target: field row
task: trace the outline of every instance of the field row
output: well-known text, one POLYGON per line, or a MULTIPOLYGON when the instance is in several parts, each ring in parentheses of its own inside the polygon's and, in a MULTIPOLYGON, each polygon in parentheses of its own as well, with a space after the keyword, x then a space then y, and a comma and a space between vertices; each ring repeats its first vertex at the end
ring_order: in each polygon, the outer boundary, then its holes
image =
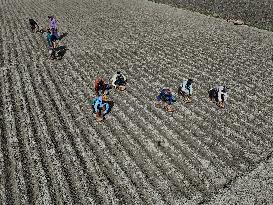
POLYGON ((146 1, 95 1, 91 3, 86 0, 65 2, 56 0, 54 8, 44 1, 25 1, 13 0, 0 2, 5 18, 1 19, 1 33, 3 52, 3 61, 0 73, 0 129, 1 133, 0 152, 0 200, 5 204, 182 204, 208 201, 212 195, 228 185, 237 177, 250 171, 272 151, 272 84, 270 77, 272 73, 272 63, 267 60, 271 48, 267 43, 271 41, 269 33, 257 31, 246 27, 234 28, 222 21, 146 1), (111 90, 110 95, 114 102, 113 110, 106 117, 105 123, 96 123, 89 101, 94 97, 93 81, 99 74, 109 78, 120 69, 128 79, 128 87, 124 93, 111 90), (46 45, 41 35, 30 33, 27 23, 29 15, 46 26, 46 10, 57 16, 62 32, 69 32, 64 41, 69 49, 62 61, 52 61, 48 59, 46 45), (194 95, 192 104, 186 104, 179 98, 175 105, 176 110, 172 115, 154 107, 154 101, 160 89, 166 86, 176 89, 184 78, 194 78, 194 95), (226 110, 220 110, 207 99, 207 90, 217 83, 223 83, 230 87, 230 96, 226 110))

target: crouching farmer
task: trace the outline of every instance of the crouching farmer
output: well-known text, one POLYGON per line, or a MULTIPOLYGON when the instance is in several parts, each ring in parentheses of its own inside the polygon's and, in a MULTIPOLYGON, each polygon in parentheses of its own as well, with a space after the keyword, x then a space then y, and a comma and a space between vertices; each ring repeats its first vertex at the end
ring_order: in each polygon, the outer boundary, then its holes
POLYGON ((155 105, 157 108, 161 107, 161 103, 162 104, 164 109, 165 109, 169 112, 173 112, 175 110, 173 106, 172 105, 174 101, 175 103, 176 99, 174 95, 173 97, 171 90, 167 88, 166 88, 162 90, 161 91, 160 93, 157 97, 157 101, 155 105))
POLYGON ((217 86, 209 90, 209 97, 210 101, 211 101, 215 100, 216 104, 221 108, 224 108, 225 107, 225 103, 227 100, 228 96, 227 92, 227 88, 224 86, 217 86))
POLYGON ((98 122, 103 121, 104 117, 110 110, 110 104, 108 102, 108 96, 104 95, 102 96, 96 97, 96 98, 92 100, 92 105, 93 111, 96 115, 96 121, 98 122))
POLYGON ((112 86, 116 89, 122 91, 126 89, 125 87, 127 82, 127 80, 125 76, 120 72, 118 71, 111 79, 110 81, 112 86))
POLYGON ((184 99, 186 103, 188 103, 192 101, 192 86, 193 80, 191 79, 187 79, 189 80, 183 80, 182 84, 179 86, 178 91, 178 95, 182 95, 182 96, 184 99))

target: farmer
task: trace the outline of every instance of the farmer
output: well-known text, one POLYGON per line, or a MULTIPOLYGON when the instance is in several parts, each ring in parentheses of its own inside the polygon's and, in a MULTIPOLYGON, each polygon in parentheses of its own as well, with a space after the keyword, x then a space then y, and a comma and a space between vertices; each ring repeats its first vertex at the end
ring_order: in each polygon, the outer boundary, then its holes
POLYGON ((158 107, 158 109, 161 105, 161 101, 163 104, 163 108, 167 110, 169 112, 173 112, 174 110, 173 105, 172 107, 173 102, 177 101, 176 100, 174 95, 173 97, 171 90, 169 88, 166 88, 162 89, 160 93, 157 97, 156 107, 158 107))
POLYGON ((50 24, 50 27, 52 34, 56 34, 57 33, 58 25, 56 19, 55 20, 54 16, 48 16, 50 24))
POLYGON ((191 102, 192 100, 192 86, 193 80, 191 79, 187 79, 189 80, 183 80, 182 84, 179 86, 178 90, 178 94, 182 95, 183 99, 184 98, 186 102, 191 102))
POLYGON ((56 46, 57 37, 51 33, 50 29, 48 28, 47 30, 41 29, 41 32, 44 38, 45 40, 46 38, 47 43, 50 49, 51 48, 55 48, 56 46))
POLYGON ((102 95, 104 96, 95 97, 97 98, 93 99, 92 104, 93 110, 96 115, 96 121, 99 122, 103 120, 105 115, 109 112, 110 108, 110 106, 108 102, 108 96, 106 95, 102 95))
POLYGON ((127 80, 126 78, 119 70, 111 79, 110 81, 112 86, 117 89, 122 91, 125 90, 125 87, 127 80))
POLYGON ((95 81, 94 84, 96 96, 102 95, 105 94, 109 94, 109 90, 110 88, 109 86, 102 77, 98 77, 95 81))
POLYGON ((31 27, 32 32, 35 33, 33 32, 38 32, 39 31, 39 27, 36 21, 32 19, 29 19, 29 23, 31 27))
POLYGON ((225 101, 226 103, 228 97, 227 90, 226 86, 215 86, 215 87, 209 90, 209 98, 211 101, 215 100, 218 107, 219 106, 220 108, 224 108, 225 104, 225 101))

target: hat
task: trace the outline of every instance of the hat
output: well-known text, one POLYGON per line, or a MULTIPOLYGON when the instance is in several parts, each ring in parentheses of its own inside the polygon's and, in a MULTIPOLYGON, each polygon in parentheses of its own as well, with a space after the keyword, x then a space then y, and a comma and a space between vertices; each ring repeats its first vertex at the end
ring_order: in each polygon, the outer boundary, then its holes
POLYGON ((104 101, 108 101, 109 97, 108 96, 104 94, 102 97, 103 102, 104 101))

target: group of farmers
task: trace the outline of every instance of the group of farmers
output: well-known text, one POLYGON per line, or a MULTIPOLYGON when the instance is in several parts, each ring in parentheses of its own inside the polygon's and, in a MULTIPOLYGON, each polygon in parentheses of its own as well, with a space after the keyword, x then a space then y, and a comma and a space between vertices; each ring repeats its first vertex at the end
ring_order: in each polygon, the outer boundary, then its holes
MULTIPOLYGON (((105 81, 102 77, 98 77, 94 82, 94 86, 96 97, 90 101, 94 112, 96 116, 96 121, 100 122, 104 120, 105 115, 110 111, 113 106, 113 102, 109 98, 110 89, 113 88, 120 91, 124 91, 127 81, 126 77, 119 71, 110 79, 110 84, 105 81)), ((58 27, 56 19, 52 16, 48 16, 50 27, 46 29, 39 29, 39 26, 35 20, 29 19, 30 24, 32 32, 41 32, 44 38, 46 39, 51 59, 58 59, 62 58, 64 54, 66 49, 60 41, 64 37, 65 33, 61 35, 58 31, 58 27)), ((161 107, 169 112, 173 112, 175 110, 172 103, 176 102, 176 98, 173 94, 170 88, 163 88, 160 92, 156 99, 155 107, 159 108, 161 107)), ((217 106, 224 108, 228 96, 227 91, 227 87, 223 86, 217 86, 209 90, 209 99, 216 102, 217 106)), ((192 89, 193 79, 186 79, 188 80, 183 80, 181 84, 178 89, 178 95, 182 96, 182 97, 186 103, 192 102, 192 97, 193 87, 192 89)))
POLYGON ((29 19, 29 23, 31 27, 32 32, 35 33, 40 32, 44 38, 46 40, 50 57, 52 60, 55 59, 61 59, 64 55, 67 49, 66 48, 61 41, 61 39, 67 34, 62 34, 59 32, 58 31, 58 25, 56 20, 54 16, 48 16, 49 22, 49 28, 45 29, 41 28, 40 30, 38 23, 33 19, 29 19))
POLYGON ((114 88, 119 91, 124 91, 126 87, 127 81, 126 77, 119 71, 110 79, 110 84, 107 83, 102 77, 98 77, 94 82, 94 86, 96 97, 90 101, 94 112, 96 116, 96 121, 99 122, 103 120, 105 115, 110 111, 113 106, 113 102, 109 99, 110 88, 114 88))
MULTIPOLYGON (((176 97, 174 96, 169 88, 164 88, 157 97, 157 101, 155 105, 157 108, 162 107, 167 111, 169 112, 173 112, 174 110, 173 103, 176 102, 176 97)), ((208 92, 210 101, 215 101, 217 106, 221 108, 224 108, 228 97, 227 88, 226 86, 215 86, 215 87, 209 90, 208 92)), ((191 79, 187 79, 189 80, 184 80, 181 84, 178 89, 178 95, 181 95, 186 103, 188 103, 192 102, 192 94, 193 90, 192 86, 193 80, 191 79)))
MULTIPOLYGON (((118 90, 123 91, 125 90, 125 86, 127 82, 126 78, 121 72, 117 72, 110 80, 110 85, 107 83, 100 76, 95 80, 94 85, 96 96, 91 102, 93 110, 96 115, 96 121, 103 121, 104 117, 110 110, 113 105, 113 102, 109 100, 109 90, 113 87, 118 90)), ((163 88, 160 92, 156 99, 155 107, 159 108, 161 107, 169 112, 173 112, 175 110, 172 103, 176 102, 176 98, 172 92, 170 88, 163 88)), ((216 86, 208 91, 210 101, 215 101, 217 106, 221 108, 225 108, 225 103, 227 100, 228 95, 226 86, 216 86)), ((181 84, 178 89, 178 95, 181 95, 185 102, 188 103, 192 102, 192 98, 193 88, 192 89, 193 79, 187 79, 189 80, 184 80, 181 84)))

